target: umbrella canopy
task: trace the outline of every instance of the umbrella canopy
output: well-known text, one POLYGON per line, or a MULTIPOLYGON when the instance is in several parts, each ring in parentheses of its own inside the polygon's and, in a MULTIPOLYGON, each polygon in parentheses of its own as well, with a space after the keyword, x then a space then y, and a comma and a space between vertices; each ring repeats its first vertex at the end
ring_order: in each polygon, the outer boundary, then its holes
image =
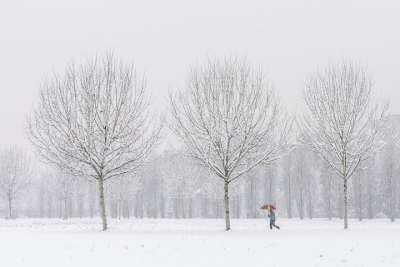
POLYGON ((266 204, 264 205, 259 209, 268 210, 269 208, 273 209, 276 209, 274 205, 270 204, 266 204))

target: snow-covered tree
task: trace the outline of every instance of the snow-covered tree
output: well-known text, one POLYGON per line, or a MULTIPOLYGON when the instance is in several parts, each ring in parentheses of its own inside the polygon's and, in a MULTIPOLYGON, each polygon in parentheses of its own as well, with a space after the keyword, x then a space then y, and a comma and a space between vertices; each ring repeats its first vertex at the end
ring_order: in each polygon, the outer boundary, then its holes
POLYGON ((25 152, 20 149, 16 147, 11 147, 0 152, 0 193, 2 198, 6 200, 8 208, 8 218, 14 218, 14 202, 21 197, 24 192, 30 184, 32 172, 32 166, 31 161, 29 157, 25 152))
POLYGON ((385 144, 380 155, 380 165, 382 169, 380 176, 381 176, 381 195, 383 207, 383 212, 389 217, 391 221, 394 221, 398 212, 400 202, 400 198, 399 194, 400 190, 400 167, 398 163, 400 140, 400 122, 397 116, 388 116, 384 134, 384 140, 385 144))
POLYGON ((65 173, 57 170, 52 172, 51 175, 52 188, 54 189, 55 196, 59 203, 58 208, 59 217, 65 220, 72 217, 72 199, 74 179, 75 177, 65 173))
POLYGON ((185 156, 183 151, 168 151, 161 157, 161 165, 162 189, 164 196, 166 208, 170 218, 172 214, 173 216, 187 218, 193 217, 194 211, 194 206, 197 198, 201 196, 201 192, 203 189, 203 185, 206 181, 203 176, 204 171, 199 166, 194 163, 192 159, 185 156))
POLYGON ((281 165, 282 163, 283 175, 283 190, 285 198, 286 213, 288 218, 292 218, 293 214, 293 204, 294 196, 293 198, 294 192, 294 173, 295 175, 294 168, 294 161, 292 153, 288 153, 283 159, 281 165))
POLYGON ((203 165, 209 168, 222 181, 224 189, 224 202, 226 230, 230 230, 229 189, 230 184, 261 164, 268 164, 280 157, 284 146, 286 145, 288 124, 284 117, 279 103, 270 86, 261 72, 250 67, 246 62, 235 59, 209 61, 207 64, 195 68, 191 71, 185 88, 176 95, 171 97, 172 128, 177 135, 184 143, 191 156, 203 165))
POLYGON ((321 194, 322 195, 318 196, 321 200, 323 206, 324 214, 328 219, 332 219, 334 215, 334 209, 335 205, 334 201, 335 191, 335 184, 336 178, 334 178, 335 173, 333 171, 327 164, 323 163, 320 167, 321 171, 320 172, 320 179, 319 181, 321 185, 321 194))
POLYGON ((73 64, 68 67, 64 75, 56 76, 43 84, 40 90, 39 102, 29 122, 30 139, 39 155, 48 163, 53 164, 65 171, 74 175, 95 179, 98 183, 99 199, 103 230, 107 229, 106 211, 104 198, 104 182, 119 176, 131 173, 141 166, 155 143, 158 136, 159 130, 153 131, 150 126, 149 105, 145 92, 146 85, 142 78, 138 77, 132 65, 125 64, 110 54, 102 58, 97 58, 78 67, 73 64))
POLYGON ((131 211, 133 208, 134 199, 138 191, 142 189, 141 185, 142 181, 141 177, 137 174, 132 174, 118 177, 112 180, 109 185, 107 189, 108 195, 108 199, 110 203, 109 208, 111 217, 118 218, 118 219, 125 218, 129 218, 131 215, 131 211))
POLYGON ((354 175, 353 180, 353 203, 355 211, 355 214, 360 222, 363 218, 364 198, 363 200, 364 187, 363 178, 362 176, 366 174, 360 169, 354 175))
POLYGON ((314 75, 307 84, 304 94, 304 98, 308 111, 299 123, 303 136, 302 141, 313 149, 336 173, 342 180, 343 184, 344 206, 344 228, 348 229, 348 181, 359 168, 360 164, 368 159, 377 149, 378 135, 382 129, 385 108, 380 109, 373 103, 372 88, 372 82, 363 68, 355 64, 343 63, 337 66, 332 66, 321 72, 314 75))

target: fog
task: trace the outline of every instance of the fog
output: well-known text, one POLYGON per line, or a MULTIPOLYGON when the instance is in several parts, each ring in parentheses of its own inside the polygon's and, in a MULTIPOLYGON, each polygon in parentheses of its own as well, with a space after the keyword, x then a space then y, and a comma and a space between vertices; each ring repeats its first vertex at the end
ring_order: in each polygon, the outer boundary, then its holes
POLYGON ((52 1, 48 0, 26 1, 0 3, 0 86, 0 146, 15 144, 28 146, 24 131, 24 121, 35 102, 40 82, 53 73, 62 72, 66 64, 74 60, 78 62, 97 54, 110 50, 124 59, 134 61, 138 70, 146 75, 153 99, 160 109, 164 108, 167 92, 183 85, 188 70, 192 65, 214 57, 234 56, 245 57, 253 64, 261 66, 289 109, 294 112, 300 107, 303 84, 308 75, 330 63, 348 59, 367 65, 375 83, 375 90, 380 97, 391 100, 391 112, 400 113, 397 100, 400 95, 400 77, 398 73, 400 66, 400 37, 398 31, 400 27, 400 4, 396 1, 278 1, 165 1, 52 1))

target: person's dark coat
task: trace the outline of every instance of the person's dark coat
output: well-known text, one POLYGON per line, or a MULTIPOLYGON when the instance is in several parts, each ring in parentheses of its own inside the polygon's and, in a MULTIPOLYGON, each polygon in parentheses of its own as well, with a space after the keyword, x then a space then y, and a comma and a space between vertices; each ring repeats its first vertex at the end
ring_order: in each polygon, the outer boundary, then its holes
POLYGON ((268 218, 269 216, 270 220, 275 221, 276 218, 275 213, 271 208, 268 215, 268 218))

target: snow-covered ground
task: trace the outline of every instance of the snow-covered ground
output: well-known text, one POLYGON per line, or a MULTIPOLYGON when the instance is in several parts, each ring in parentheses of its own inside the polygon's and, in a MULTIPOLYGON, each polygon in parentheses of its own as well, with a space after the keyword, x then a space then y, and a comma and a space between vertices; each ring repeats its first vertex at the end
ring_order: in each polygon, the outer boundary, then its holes
POLYGON ((19 219, 17 220, 0 220, 0 266, 10 267, 17 266, 37 267, 92 266, 125 267, 166 266, 177 267, 206 266, 231 267, 308 266, 400 266, 400 223, 391 223, 387 220, 366 220, 361 222, 350 220, 350 230, 344 231, 340 220, 329 221, 322 219, 306 220, 302 221, 281 219, 277 222, 283 230, 277 231, 267 230, 265 220, 232 220, 233 231, 224 232, 224 221, 211 219, 181 220, 155 220, 151 219, 135 220, 111 220, 109 232, 102 232, 99 220, 83 219, 66 221, 51 219, 46 220, 19 219))

